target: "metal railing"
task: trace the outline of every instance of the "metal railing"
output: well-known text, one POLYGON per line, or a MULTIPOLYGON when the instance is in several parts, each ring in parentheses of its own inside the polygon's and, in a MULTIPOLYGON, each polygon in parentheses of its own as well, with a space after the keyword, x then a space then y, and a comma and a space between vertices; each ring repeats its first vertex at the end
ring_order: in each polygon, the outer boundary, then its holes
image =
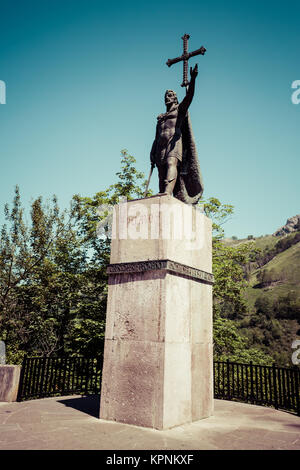
POLYGON ((230 400, 234 400, 261 405, 270 406, 280 409, 295 412, 300 416, 300 393, 299 389, 300 381, 300 368, 286 368, 274 366, 255 365, 251 362, 247 364, 226 361, 214 361, 214 394, 215 398, 230 400))
MULTIPOLYGON (((268 406, 297 413, 300 417, 300 368, 287 368, 272 366, 239 363, 227 361, 214 361, 214 397, 220 399, 233 400, 268 406)), ((101 379, 103 355, 93 358, 71 357, 43 357, 25 358, 22 365, 18 397, 18 401, 30 399, 77 394, 99 394, 101 390, 101 379)))
POLYGON ((25 357, 22 365, 19 389, 18 394, 18 401, 36 398, 40 398, 76 394, 84 394, 84 395, 100 393, 102 362, 102 356, 95 358, 71 357, 37 357, 29 358, 25 357))

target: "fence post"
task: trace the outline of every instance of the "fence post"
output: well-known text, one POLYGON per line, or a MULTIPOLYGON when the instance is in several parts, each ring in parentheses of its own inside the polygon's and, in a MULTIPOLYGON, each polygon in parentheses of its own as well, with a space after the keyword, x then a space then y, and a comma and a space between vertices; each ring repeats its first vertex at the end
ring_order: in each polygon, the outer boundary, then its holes
POLYGON ((227 372, 226 370, 227 374, 227 396, 228 400, 231 400, 230 387, 230 366, 229 368, 230 364, 229 359, 227 359, 227 372))
POLYGON ((67 369, 67 361, 68 361, 66 357, 64 357, 61 362, 63 369, 63 376, 61 386, 61 391, 63 395, 65 392, 66 375, 67 369))
POLYGON ((275 409, 278 409, 278 403, 277 386, 276 369, 275 363, 273 363, 273 369, 272 367, 273 373, 273 381, 274 399, 274 403, 275 409))
POLYGON ((250 397, 252 404, 254 401, 254 392, 253 375, 253 363, 254 362, 250 361, 250 387, 251 393, 250 391, 251 395, 250 397))
POLYGON ((17 396, 17 400, 18 402, 21 401, 22 397, 23 387, 25 373, 25 369, 27 361, 27 356, 25 355, 23 359, 21 367, 19 383, 17 396))
POLYGON ((103 367, 103 352, 97 359, 97 373, 96 378, 97 376, 96 392, 97 394, 97 386, 99 387, 99 391, 98 393, 101 394, 102 377, 103 367))
POLYGON ((43 391, 44 381, 46 384, 45 371, 46 357, 43 357, 41 363, 41 367, 40 376, 41 374, 40 381, 40 386, 38 394, 40 398, 44 396, 44 389, 43 391))
POLYGON ((300 371, 297 367, 295 370, 295 377, 296 395, 296 401, 297 411, 297 415, 300 416, 300 394, 299 385, 300 387, 299 380, 300 371))

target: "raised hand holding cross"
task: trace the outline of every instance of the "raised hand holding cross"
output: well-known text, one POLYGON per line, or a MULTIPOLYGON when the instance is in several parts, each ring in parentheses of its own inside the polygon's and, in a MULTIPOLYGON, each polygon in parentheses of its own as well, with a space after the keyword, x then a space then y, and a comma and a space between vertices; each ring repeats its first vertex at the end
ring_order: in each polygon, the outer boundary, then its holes
MULTIPOLYGON (((200 54, 200 55, 204 55, 206 51, 206 49, 202 46, 198 49, 194 51, 189 53, 188 50, 188 39, 191 37, 187 34, 186 34, 182 37, 183 41, 183 54, 179 57, 173 59, 169 59, 166 63, 169 67, 174 64, 178 62, 183 61, 183 81, 181 85, 183 87, 188 87, 189 83, 188 78, 188 62, 189 58, 193 57, 200 54)), ((191 67, 191 73, 193 73, 192 70, 193 70, 191 67)))

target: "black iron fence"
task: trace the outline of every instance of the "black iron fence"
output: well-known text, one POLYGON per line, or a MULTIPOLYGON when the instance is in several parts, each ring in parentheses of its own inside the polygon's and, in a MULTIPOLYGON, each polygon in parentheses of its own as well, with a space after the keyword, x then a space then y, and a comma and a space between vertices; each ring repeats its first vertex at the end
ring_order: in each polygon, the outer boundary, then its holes
POLYGON ((256 365, 251 362, 250 364, 245 364, 226 361, 227 362, 214 361, 214 397, 220 399, 241 401, 255 404, 276 407, 274 408, 295 412, 300 416, 300 392, 299 388, 300 382, 300 368, 287 368, 272 366, 256 365))
POLYGON ((25 358, 22 365, 19 389, 18 394, 18 401, 30 399, 77 394, 84 394, 84 395, 100 393, 101 376, 102 366, 102 356, 95 358, 71 357, 41 357, 25 358))
MULTIPOLYGON (((273 407, 297 413, 300 417, 300 368, 285 368, 273 366, 268 366, 230 362, 214 361, 214 396, 219 399, 234 400, 273 407)), ((77 394, 99 394, 101 389, 101 378, 103 355, 95 358, 69 357, 46 357, 25 358, 22 367, 18 397, 19 401, 28 399, 77 394)))

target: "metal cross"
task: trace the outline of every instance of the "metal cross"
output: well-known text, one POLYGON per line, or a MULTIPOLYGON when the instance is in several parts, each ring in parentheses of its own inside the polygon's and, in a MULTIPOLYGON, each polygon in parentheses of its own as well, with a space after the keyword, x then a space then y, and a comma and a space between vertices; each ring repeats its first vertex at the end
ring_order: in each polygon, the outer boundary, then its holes
POLYGON ((183 38, 182 36, 183 42, 183 54, 179 57, 173 59, 169 59, 166 63, 169 67, 174 64, 178 62, 183 61, 183 81, 181 85, 182 87, 186 87, 189 85, 188 76, 188 62, 189 58, 200 54, 203 55, 205 54, 206 50, 202 45, 201 48, 189 53, 188 50, 188 39, 191 37, 187 34, 184 34, 183 38))

